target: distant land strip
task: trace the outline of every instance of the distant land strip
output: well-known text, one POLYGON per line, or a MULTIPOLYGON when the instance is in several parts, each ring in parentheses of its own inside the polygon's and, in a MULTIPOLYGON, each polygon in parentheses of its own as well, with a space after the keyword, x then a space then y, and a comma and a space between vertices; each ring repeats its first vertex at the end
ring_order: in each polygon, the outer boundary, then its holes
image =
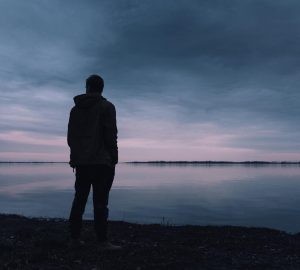
POLYGON ((289 164, 300 164, 300 161, 129 161, 131 162, 126 162, 124 163, 137 164, 203 164, 208 165, 213 164, 211 165, 218 164, 237 164, 256 165, 271 165, 284 164, 282 165, 289 164))
MULTIPOLYGON (((293 164, 300 165, 300 161, 209 161, 211 160, 205 161, 166 161, 160 160, 162 161, 134 161, 120 162, 118 163, 129 164, 159 164, 157 165, 180 164, 184 165, 187 164, 197 164, 212 165, 225 164, 223 165, 229 164, 227 165, 234 164, 256 165, 286 165, 293 164)), ((15 164, 13 163, 20 164, 28 163, 31 164, 67 164, 70 162, 64 161, 0 161, 0 164, 15 164)))

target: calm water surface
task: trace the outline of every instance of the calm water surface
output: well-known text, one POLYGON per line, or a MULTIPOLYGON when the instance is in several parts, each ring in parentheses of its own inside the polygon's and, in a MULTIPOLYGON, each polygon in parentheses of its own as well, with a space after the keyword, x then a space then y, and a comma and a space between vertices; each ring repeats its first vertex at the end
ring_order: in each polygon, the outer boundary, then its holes
MULTIPOLYGON (((216 165, 212 166, 200 165, 165 165, 161 166, 144 164, 140 165, 124 164, 118 164, 116 172, 116 176, 110 198, 110 219, 148 223, 192 224, 207 225, 235 225, 269 227, 294 232, 300 231, 300 167, 296 165, 283 166, 277 165, 255 166, 233 165, 216 165)), ((61 217, 67 218, 73 197, 74 174, 68 164, 0 164, 0 212, 22 214, 28 216, 61 217)), ((92 220, 93 216, 91 200, 90 199, 86 209, 85 218, 92 220)))

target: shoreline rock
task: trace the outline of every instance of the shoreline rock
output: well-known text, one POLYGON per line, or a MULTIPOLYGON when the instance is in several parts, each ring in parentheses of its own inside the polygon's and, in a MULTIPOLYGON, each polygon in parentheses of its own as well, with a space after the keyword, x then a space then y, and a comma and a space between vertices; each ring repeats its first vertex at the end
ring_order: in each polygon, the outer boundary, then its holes
POLYGON ((111 241, 124 247, 121 251, 98 251, 92 221, 84 221, 82 237, 86 245, 77 249, 69 248, 68 243, 68 223, 65 219, 31 218, 15 215, 6 215, 0 214, 0 261, 1 269, 73 269, 105 270, 132 269, 138 270, 149 269, 219 269, 300 269, 300 234, 289 234, 285 232, 266 228, 254 228, 230 226, 170 226, 154 224, 146 225, 115 221, 109 222, 110 236, 111 241))

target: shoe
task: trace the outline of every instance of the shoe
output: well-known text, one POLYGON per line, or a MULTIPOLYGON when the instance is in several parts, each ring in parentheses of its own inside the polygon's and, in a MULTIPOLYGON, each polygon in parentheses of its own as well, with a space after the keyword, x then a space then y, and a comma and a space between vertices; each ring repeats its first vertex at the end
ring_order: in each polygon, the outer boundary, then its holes
POLYGON ((115 245, 107 241, 103 242, 102 242, 98 244, 98 248, 101 250, 107 250, 114 251, 121 250, 122 248, 121 246, 115 245))

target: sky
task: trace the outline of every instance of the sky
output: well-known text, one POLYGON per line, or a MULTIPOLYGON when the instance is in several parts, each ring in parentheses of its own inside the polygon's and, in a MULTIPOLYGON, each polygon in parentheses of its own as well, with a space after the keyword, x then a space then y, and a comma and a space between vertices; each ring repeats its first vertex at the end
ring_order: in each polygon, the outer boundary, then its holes
POLYGON ((115 104, 117 110, 119 155, 119 161, 176 160, 221 160, 242 161, 249 160, 300 161, 300 127, 299 123, 300 103, 300 2, 296 0, 185 0, 118 0, 114 1, 78 0, 44 0, 10 1, 0 0, 0 161, 69 161, 69 152, 66 137, 69 112, 73 105, 73 97, 85 92, 85 79, 91 74, 100 74, 105 80, 104 96, 115 104))

